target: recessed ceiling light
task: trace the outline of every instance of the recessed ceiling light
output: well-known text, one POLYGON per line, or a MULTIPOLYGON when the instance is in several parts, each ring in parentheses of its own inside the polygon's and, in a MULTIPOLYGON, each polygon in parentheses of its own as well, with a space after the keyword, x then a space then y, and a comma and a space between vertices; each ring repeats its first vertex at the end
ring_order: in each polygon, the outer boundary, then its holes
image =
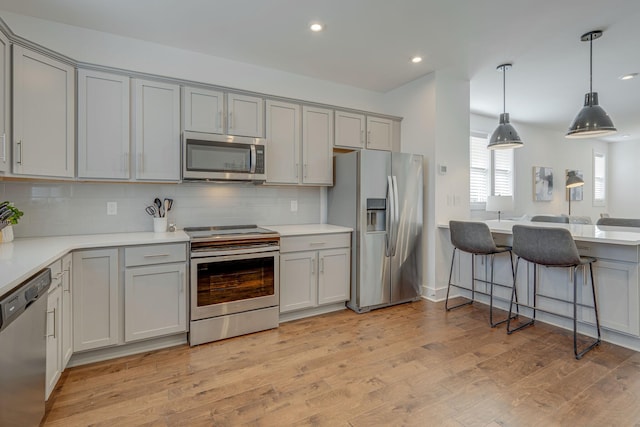
POLYGON ((319 23, 314 23, 310 25, 310 27, 311 31, 315 32, 319 32, 323 30, 323 25, 319 23))
POLYGON ((622 137, 625 138, 629 138, 630 136, 630 134, 623 134, 622 137))
POLYGON ((633 79, 638 76, 638 73, 628 73, 630 74, 626 74, 619 77, 620 80, 629 80, 633 79))
POLYGON ((415 56, 411 58, 411 62, 416 64, 421 62, 424 59, 420 56, 415 56))

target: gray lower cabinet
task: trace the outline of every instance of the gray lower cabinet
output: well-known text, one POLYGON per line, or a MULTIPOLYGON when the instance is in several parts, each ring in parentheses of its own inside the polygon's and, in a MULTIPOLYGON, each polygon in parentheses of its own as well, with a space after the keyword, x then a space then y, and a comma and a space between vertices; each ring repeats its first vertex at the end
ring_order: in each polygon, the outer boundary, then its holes
POLYGON ((317 235, 286 237, 281 237, 280 276, 280 313, 284 313, 319 307, 331 304, 344 302, 350 299, 350 233, 341 233, 339 234, 317 235))
POLYGON ((108 249, 86 250, 74 252, 73 257, 73 316, 74 352, 90 350, 109 346, 118 345, 120 338, 118 251, 117 247, 108 249))
POLYGON ((185 243, 177 244, 149 245, 125 248, 124 319, 124 339, 126 343, 140 340, 187 331, 187 305, 186 262, 187 256, 185 243))

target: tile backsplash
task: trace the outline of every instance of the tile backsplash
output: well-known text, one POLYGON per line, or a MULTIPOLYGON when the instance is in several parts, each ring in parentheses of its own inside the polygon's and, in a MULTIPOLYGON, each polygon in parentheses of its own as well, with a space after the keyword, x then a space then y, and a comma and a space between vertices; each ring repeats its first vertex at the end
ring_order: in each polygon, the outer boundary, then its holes
POLYGON ((281 187, 257 186, 250 184, 208 184, 192 183, 170 184, 114 183, 76 183, 18 182, 0 181, 0 201, 9 200, 26 213, 14 230, 16 237, 27 237, 120 232, 153 231, 152 217, 145 213, 145 207, 152 204, 155 197, 174 199, 173 209, 167 215, 169 222, 173 222, 180 228, 191 226, 243 224, 297 224, 321 222, 321 189, 314 187, 281 187), (117 215, 107 215, 107 202, 117 202, 117 215), (297 200, 298 212, 290 212, 292 200, 297 200))

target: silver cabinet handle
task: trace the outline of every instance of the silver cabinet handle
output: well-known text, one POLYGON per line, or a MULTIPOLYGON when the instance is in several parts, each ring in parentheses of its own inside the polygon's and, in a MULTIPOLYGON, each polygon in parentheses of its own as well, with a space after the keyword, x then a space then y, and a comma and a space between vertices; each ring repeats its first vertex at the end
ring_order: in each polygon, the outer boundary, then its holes
POLYGON ((322 256, 320 259, 320 273, 324 273, 324 259, 322 256))
POLYGON ((2 156, 2 160, 4 163, 7 159, 6 152, 6 135, 4 132, 2 135, 2 156))
POLYGON ((144 258, 150 258, 163 257, 167 257, 171 255, 169 254, 152 254, 148 255, 144 255, 144 258))
POLYGON ((16 164, 22 165, 23 163, 22 143, 22 140, 19 140, 17 144, 18 148, 19 156, 19 160, 16 160, 16 164))
POLYGON ((361 142, 360 140, 361 145, 364 145, 364 130, 361 130, 361 142))
POLYGON ((223 117, 223 112, 221 109, 218 114, 218 123, 216 124, 218 128, 221 128, 222 126, 223 117))
POLYGON ((369 131, 371 130, 367 131, 367 145, 371 145, 371 131, 369 131))
POLYGON ((233 129, 234 128, 233 115, 232 111, 229 111, 228 116, 229 129, 233 129))
POLYGON ((56 329, 57 319, 56 312, 56 308, 54 308, 53 311, 48 311, 47 314, 53 314, 53 333, 51 334, 47 334, 47 337, 53 337, 55 340, 56 336, 56 329))
POLYGON ((312 275, 315 274, 315 261, 312 257, 310 260, 311 266, 311 273, 312 275))
POLYGON ((184 282, 185 284, 184 276, 184 272, 180 272, 179 292, 180 294, 184 293, 184 282))
POLYGON ((303 177, 306 178, 307 176, 308 167, 307 164, 304 164, 303 167, 303 177))
POLYGON ((309 242, 310 246, 319 246, 324 245, 327 243, 325 242, 309 242))

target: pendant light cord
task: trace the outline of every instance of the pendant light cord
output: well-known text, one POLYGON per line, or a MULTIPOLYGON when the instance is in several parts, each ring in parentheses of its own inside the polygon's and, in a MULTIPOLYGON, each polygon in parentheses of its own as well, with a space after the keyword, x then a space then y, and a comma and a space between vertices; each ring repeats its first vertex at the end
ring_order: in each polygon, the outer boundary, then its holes
POLYGON ((503 68, 503 114, 506 114, 506 71, 507 67, 505 65, 503 68))
POLYGON ((592 51, 593 41, 594 34, 590 34, 589 38, 590 42, 590 86, 589 105, 593 107, 593 92, 592 85, 593 63, 592 59, 593 55, 592 51))

